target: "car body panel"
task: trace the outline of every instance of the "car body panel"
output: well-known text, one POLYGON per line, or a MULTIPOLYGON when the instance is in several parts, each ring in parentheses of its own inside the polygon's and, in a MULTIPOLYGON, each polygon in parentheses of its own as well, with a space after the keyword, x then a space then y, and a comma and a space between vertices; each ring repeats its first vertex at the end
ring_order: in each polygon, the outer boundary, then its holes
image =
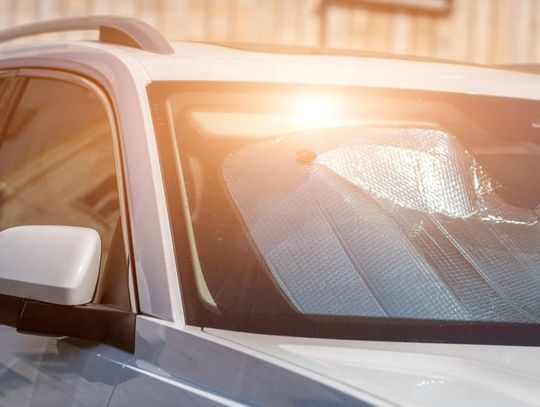
POLYGON ((383 342, 319 339, 271 336, 211 329, 204 330, 219 338, 234 342, 265 354, 270 358, 277 358, 288 363, 305 368, 350 387, 375 394, 398 405, 452 406, 456 404, 501 406, 512 405, 538 405, 540 398, 540 374, 537 367, 540 362, 540 349, 534 347, 383 342))
MULTIPOLYGON (((171 400, 175 398, 174 393, 178 391, 186 391, 184 386, 190 386, 199 391, 203 390, 211 395, 201 395, 207 399, 219 398, 244 405, 297 405, 301 406, 328 405, 371 405, 376 400, 380 406, 384 401, 358 390, 352 394, 348 394, 325 383, 315 376, 306 376, 304 372, 273 363, 236 346, 233 342, 216 339, 195 327, 177 328, 154 318, 140 316, 137 320, 137 333, 135 357, 128 365, 129 370, 139 372, 140 377, 127 381, 119 386, 119 391, 129 394, 137 386, 148 387, 156 380, 163 382, 169 380, 183 387, 179 389, 172 385, 167 391, 171 400)), ((139 399, 137 405, 147 405, 156 396, 149 391, 139 399)), ((192 389, 193 396, 202 396, 192 389)))
POLYGON ((353 341, 280 337, 188 327, 184 322, 175 258, 146 86, 152 81, 167 80, 190 81, 227 81, 358 86, 443 91, 540 100, 540 83, 536 75, 477 66, 361 57, 280 55, 242 51, 206 44, 184 42, 175 44, 176 55, 164 56, 115 45, 90 42, 74 42, 58 44, 11 45, 0 48, 0 70, 12 70, 37 67, 74 72, 94 80, 107 91, 115 107, 124 156, 140 312, 136 324, 135 353, 131 355, 109 346, 68 339, 21 335, 13 328, 0 325, 0 403, 28 406, 38 405, 97 406, 198 405, 453 405, 457 404, 524 405, 538 404, 540 399, 539 348, 524 347, 353 341))
MULTIPOLYGON (((69 42, 64 44, 14 45, 0 47, 1 59, 52 58, 60 65, 69 64, 85 70, 92 70, 110 80, 114 80, 116 69, 107 68, 113 58, 125 66, 138 84, 145 86, 150 81, 171 80, 186 81, 253 82, 339 85, 442 91, 530 99, 540 99, 540 87, 536 74, 487 66, 440 62, 368 57, 278 54, 246 51, 210 44, 191 42, 173 42, 176 54, 166 56, 115 45, 87 42, 69 42)), ((0 66, 7 62, 0 60, 0 66)))
MULTIPOLYGON (((82 350, 64 341, 46 337, 21 334, 11 327, 0 326, 0 401, 0 405, 25 407, 36 406, 55 406, 106 407, 113 391, 115 383, 114 364, 100 358, 101 350, 108 347, 97 344, 82 350)), ((118 354, 123 352, 115 350, 118 354)))

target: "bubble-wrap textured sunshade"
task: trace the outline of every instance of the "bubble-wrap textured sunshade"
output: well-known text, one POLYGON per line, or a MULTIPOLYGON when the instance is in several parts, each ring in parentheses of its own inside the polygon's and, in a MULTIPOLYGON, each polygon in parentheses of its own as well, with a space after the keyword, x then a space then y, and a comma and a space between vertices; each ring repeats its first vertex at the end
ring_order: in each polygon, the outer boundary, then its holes
POLYGON ((223 166, 224 179, 253 239, 278 284, 299 311, 310 314, 353 315, 435 319, 507 321, 540 321, 540 227, 534 211, 510 206, 496 195, 496 184, 465 149, 448 133, 435 129, 407 128, 373 128, 351 127, 293 135, 269 142, 250 145, 227 159, 223 166), (311 164, 296 162, 296 151, 311 149, 319 155, 311 164))
POLYGON ((536 222, 536 215, 531 211, 525 211, 510 207, 494 193, 495 184, 482 170, 474 158, 461 147, 454 138, 442 131, 433 129, 381 128, 364 129, 359 137, 350 136, 342 145, 319 156, 317 163, 331 169, 376 198, 382 198, 402 207, 414 209, 428 213, 438 213, 452 217, 463 218, 474 216, 489 220, 505 222, 532 223, 536 222))

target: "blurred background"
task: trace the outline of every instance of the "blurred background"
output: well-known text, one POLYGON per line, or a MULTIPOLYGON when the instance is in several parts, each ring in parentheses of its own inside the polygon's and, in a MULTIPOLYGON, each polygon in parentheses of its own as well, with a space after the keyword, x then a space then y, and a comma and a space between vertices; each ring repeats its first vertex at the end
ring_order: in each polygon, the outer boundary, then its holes
MULTIPOLYGON (((228 42, 248 42, 316 46, 416 55, 481 63, 525 63, 540 62, 540 0, 0 0, 0 29, 31 22, 60 17, 99 14, 112 14, 137 17, 155 26, 169 39, 228 42)), ((48 35, 48 38, 72 38, 81 36, 72 33, 48 35)))

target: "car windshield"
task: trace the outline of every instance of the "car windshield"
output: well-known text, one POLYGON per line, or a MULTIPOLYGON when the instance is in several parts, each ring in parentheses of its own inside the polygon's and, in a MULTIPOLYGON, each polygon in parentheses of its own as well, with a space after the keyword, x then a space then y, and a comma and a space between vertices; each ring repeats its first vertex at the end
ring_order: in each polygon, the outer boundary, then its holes
POLYGON ((193 325, 279 334, 343 338, 498 343, 539 343, 540 299, 540 102, 526 100, 434 92, 321 86, 155 82, 148 87, 172 222, 186 318, 193 325))

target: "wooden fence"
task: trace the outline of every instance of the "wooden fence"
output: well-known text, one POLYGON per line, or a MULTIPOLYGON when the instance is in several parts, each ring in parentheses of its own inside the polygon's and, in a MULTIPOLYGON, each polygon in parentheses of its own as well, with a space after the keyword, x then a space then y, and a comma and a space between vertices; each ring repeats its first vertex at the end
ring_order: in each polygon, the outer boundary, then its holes
MULTIPOLYGON (((486 63, 509 63, 540 62, 540 0, 452 0, 450 12, 445 15, 430 15, 417 11, 364 7, 353 8, 337 5, 329 7, 327 17, 326 45, 331 47, 411 54, 486 63)), ((118 14, 138 17, 158 27, 168 38, 217 41, 239 41, 307 45, 318 45, 321 19, 317 12, 319 0, 0 0, 0 28, 57 17, 97 14, 118 14)), ((69 34, 57 35, 61 39, 69 34)))

